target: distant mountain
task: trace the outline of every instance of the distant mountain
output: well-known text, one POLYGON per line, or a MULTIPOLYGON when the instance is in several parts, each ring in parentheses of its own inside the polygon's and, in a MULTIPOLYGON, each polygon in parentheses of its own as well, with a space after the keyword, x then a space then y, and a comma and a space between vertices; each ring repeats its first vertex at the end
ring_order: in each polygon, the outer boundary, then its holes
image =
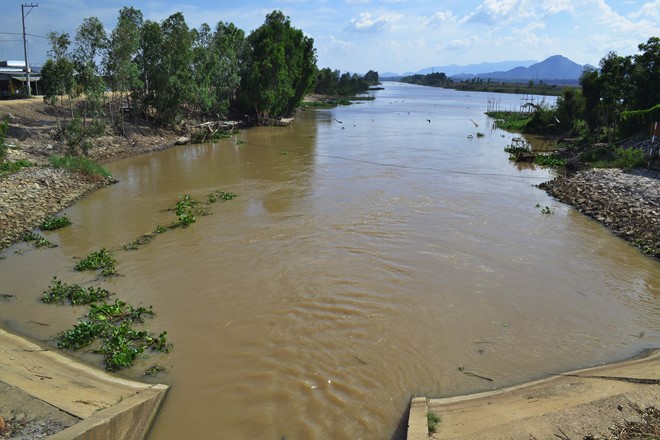
POLYGON ((408 72, 403 75, 423 74, 427 74, 435 72, 441 72, 449 76, 460 74, 470 74, 475 75, 488 72, 497 71, 504 71, 518 67, 526 67, 532 65, 538 61, 532 60, 526 60, 524 61, 514 61, 492 62, 493 63, 486 62, 477 64, 461 65, 451 64, 451 65, 427 67, 416 72, 408 72))
POLYGON ((476 74, 464 74, 450 75, 452 80, 458 81, 475 78, 489 79, 509 82, 524 81, 532 80, 537 81, 541 80, 547 83, 577 83, 584 70, 593 67, 588 65, 580 65, 561 55, 556 55, 548 58, 544 61, 527 66, 519 66, 506 71, 495 71, 476 74))

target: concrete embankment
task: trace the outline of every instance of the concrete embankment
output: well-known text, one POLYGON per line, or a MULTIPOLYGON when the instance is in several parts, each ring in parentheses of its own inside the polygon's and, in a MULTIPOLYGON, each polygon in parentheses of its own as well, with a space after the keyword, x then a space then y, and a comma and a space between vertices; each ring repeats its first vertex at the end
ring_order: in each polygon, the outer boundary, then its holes
POLYGON ((660 404, 660 350, 654 350, 627 361, 556 375, 546 379, 499 390, 477 394, 437 399, 422 397, 414 398, 411 403, 408 436, 408 440, 428 439, 427 422, 427 412, 432 412, 441 418, 436 431, 431 438, 441 440, 496 439, 519 440, 559 438, 563 439, 610 438, 610 428, 640 418, 640 410, 651 406, 658 408, 660 404))
POLYGON ((164 385, 151 385, 121 379, 73 360, 60 353, 38 345, 19 336, 0 330, 0 385, 0 415, 4 425, 4 434, 20 438, 48 438, 54 440, 79 440, 96 439, 135 440, 145 438, 168 388, 164 385))

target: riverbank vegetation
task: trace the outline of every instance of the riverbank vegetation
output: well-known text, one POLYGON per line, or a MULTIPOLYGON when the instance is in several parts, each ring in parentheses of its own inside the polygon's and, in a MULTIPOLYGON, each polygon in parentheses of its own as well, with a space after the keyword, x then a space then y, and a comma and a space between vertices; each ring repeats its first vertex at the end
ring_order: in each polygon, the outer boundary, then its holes
POLYGON ((182 13, 175 13, 159 23, 143 19, 142 12, 129 6, 120 10, 116 28, 108 35, 97 17, 86 18, 78 28, 72 43, 69 34, 50 32, 49 37, 51 46, 50 55, 42 70, 44 96, 58 111, 58 115, 70 115, 69 121, 60 125, 62 132, 70 134, 72 148, 84 147, 77 138, 93 137, 107 118, 118 131, 123 132, 124 117, 142 117, 152 125, 163 126, 178 125, 191 118, 226 117, 231 111, 248 114, 261 121, 270 116, 288 116, 295 109, 306 92, 312 90, 316 77, 316 55, 312 39, 305 36, 302 31, 291 26, 290 20, 278 10, 268 14, 264 23, 247 36, 244 31, 230 23, 218 22, 213 31, 207 23, 196 29, 190 29, 182 13), (66 98, 81 98, 78 103, 66 98))
POLYGON ((547 84, 542 81, 536 82, 532 80, 524 84, 520 83, 501 82, 489 79, 477 78, 468 79, 461 81, 455 81, 448 77, 445 73, 439 72, 434 72, 430 74, 416 74, 402 77, 400 81, 405 83, 428 86, 447 88, 465 91, 475 91, 497 93, 528 94, 552 96, 558 96, 562 94, 564 90, 575 87, 565 86, 560 86, 553 84, 547 84))
POLYGON ((314 91, 317 94, 333 96, 353 96, 368 91, 370 88, 379 84, 379 73, 371 70, 362 76, 355 73, 346 72, 342 74, 339 70, 331 70, 329 67, 319 70, 314 91))
POLYGON ((653 130, 654 124, 660 120, 660 69, 660 38, 652 37, 646 43, 638 44, 639 53, 631 56, 620 56, 612 51, 600 61, 600 70, 586 70, 580 79, 581 89, 565 89, 554 107, 533 104, 534 112, 488 112, 499 128, 533 134, 556 136, 563 140, 563 154, 574 167, 584 163, 596 167, 609 167, 632 168, 643 166, 653 159, 655 146, 645 140, 653 130))
POLYGON ((378 73, 371 71, 363 76, 324 69, 318 70, 313 39, 304 35, 303 31, 292 26, 289 17, 276 10, 267 15, 264 23, 248 35, 231 23, 219 22, 213 27, 205 23, 195 30, 189 27, 182 13, 175 13, 159 23, 144 18, 140 10, 126 6, 119 11, 117 23, 113 31, 108 34, 97 17, 85 18, 73 38, 66 33, 50 32, 50 59, 43 65, 42 76, 44 98, 53 108, 57 117, 57 138, 68 146, 70 155, 86 154, 94 144, 94 139, 103 135, 108 127, 123 137, 126 133, 125 122, 145 123, 152 127, 183 129, 194 121, 225 120, 233 116, 252 124, 264 124, 274 119, 291 116, 300 105, 305 95, 313 91, 320 94, 336 96, 355 95, 378 83, 378 73))

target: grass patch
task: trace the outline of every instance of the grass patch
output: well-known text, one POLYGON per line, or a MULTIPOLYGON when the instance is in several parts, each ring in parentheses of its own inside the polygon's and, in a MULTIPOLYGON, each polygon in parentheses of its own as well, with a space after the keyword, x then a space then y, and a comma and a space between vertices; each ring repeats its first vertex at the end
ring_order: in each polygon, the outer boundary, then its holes
POLYGON ((113 253, 102 247, 99 251, 93 252, 83 259, 79 260, 74 268, 76 271, 95 270, 100 270, 100 274, 103 276, 117 275, 116 266, 117 262, 113 253))
POLYGON ((69 285, 57 279, 57 277, 53 277, 51 284, 41 297, 41 301, 45 303, 51 303, 64 304, 66 301, 72 305, 85 305, 108 298, 112 293, 105 289, 90 287, 86 289, 76 284, 69 285))
POLYGON ((427 423, 429 435, 437 432, 438 426, 441 420, 439 416, 429 411, 428 413, 427 411, 427 423))
POLYGON ((16 161, 6 161, 0 163, 0 177, 4 177, 19 171, 23 168, 35 166, 35 164, 31 162, 26 160, 21 159, 16 161))
POLYGON ((314 109, 328 109, 333 108, 337 105, 331 103, 324 100, 325 101, 315 101, 303 102, 301 106, 302 108, 307 109, 313 108, 314 109))
POLYGON ((509 111, 493 111, 485 113, 494 120, 497 127, 504 130, 518 132, 522 132, 527 125, 532 119, 532 114, 516 112, 509 111))
POLYGON ((101 166, 93 161, 83 157, 75 156, 52 156, 48 159, 52 167, 66 169, 72 171, 78 172, 84 175, 94 177, 100 177, 104 178, 111 177, 111 174, 101 166))
POLYGON ((48 215, 41 224, 40 227, 41 230, 54 230, 59 229, 63 227, 71 225, 70 219, 65 215, 60 217, 52 215, 48 215))
POLYGON ((627 169, 640 168, 646 166, 646 161, 643 150, 632 148, 615 147, 611 150, 614 157, 610 159, 597 160, 592 165, 596 168, 614 168, 627 169))
POLYGON ((567 162, 566 158, 562 158, 555 154, 546 155, 544 154, 537 154, 534 159, 534 163, 540 166, 548 167, 553 168, 562 168, 566 166, 567 162))
POLYGON ((57 245, 49 241, 38 233, 30 232, 25 232, 22 237, 22 241, 32 243, 35 247, 40 248, 42 247, 51 248, 57 247, 57 245))

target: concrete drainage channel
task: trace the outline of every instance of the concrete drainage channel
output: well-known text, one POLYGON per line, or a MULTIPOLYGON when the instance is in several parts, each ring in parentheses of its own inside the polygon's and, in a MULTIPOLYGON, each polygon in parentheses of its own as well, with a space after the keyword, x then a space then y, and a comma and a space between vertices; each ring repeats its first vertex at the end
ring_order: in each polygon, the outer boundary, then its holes
POLYGON ((640 410, 651 407, 660 408, 660 349, 649 350, 634 358, 616 363, 554 375, 548 378, 508 388, 477 394, 437 399, 416 397, 411 400, 407 440, 426 440, 430 437, 437 440, 515 439, 521 440, 555 438, 609 438, 610 430, 614 425, 640 418, 640 410), (428 411, 439 417, 435 433, 429 433, 427 422, 428 411))
POLYGON ((0 416, 4 425, 4 436, 11 438, 43 438, 47 436, 49 440, 80 440, 106 438, 125 440, 141 439, 146 436, 168 389, 164 384, 152 385, 121 379, 68 358, 62 354, 40 346, 19 336, 0 330, 0 416))

